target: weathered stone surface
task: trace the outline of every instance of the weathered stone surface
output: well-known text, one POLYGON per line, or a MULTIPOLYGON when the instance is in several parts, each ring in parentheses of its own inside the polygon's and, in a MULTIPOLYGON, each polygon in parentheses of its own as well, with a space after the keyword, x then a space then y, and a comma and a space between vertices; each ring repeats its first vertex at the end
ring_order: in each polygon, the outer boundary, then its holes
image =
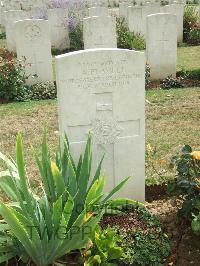
POLYGON ((123 2, 119 3, 119 13, 120 17, 126 18, 125 19, 125 21, 128 22, 128 7, 131 6, 132 6, 132 5, 131 1, 125 1, 127 2, 123 2))
POLYGON ((145 178, 145 108, 145 58, 144 53, 135 51, 115 49, 94 49, 66 54, 56 57, 56 70, 58 91, 59 113, 59 124, 61 133, 67 132, 73 154, 77 160, 85 145, 88 133, 91 132, 93 139, 93 155, 94 163, 93 167, 96 168, 103 155, 105 154, 102 170, 102 174, 106 176, 106 191, 110 190, 126 176, 132 177, 127 185, 120 191, 119 196, 133 198, 144 202, 145 178))
POLYGON ((83 31, 84 47, 85 49, 102 48, 116 48, 117 46, 116 25, 116 21, 115 17, 111 17, 107 16, 109 17, 89 17, 84 19, 83 22, 83 31))
POLYGON ((14 28, 15 22, 21 20, 29 18, 30 14, 24 11, 20 10, 12 10, 10 11, 4 11, 4 20, 6 33, 6 37, 7 49, 12 52, 16 52, 16 48, 15 37, 14 28))
POLYGON ((33 84, 38 82, 53 81, 53 74, 52 63, 51 48, 49 26, 48 21, 42 20, 36 20, 29 19, 25 20, 16 22, 15 27, 16 44, 17 52, 17 56, 19 60, 25 60, 25 65, 26 75, 29 76, 27 83, 29 84, 33 84))
POLYGON ((146 34, 146 22, 147 16, 151 14, 155 14, 160 12, 160 6, 158 5, 147 5, 145 6, 136 6, 128 7, 128 23, 129 29, 130 31, 135 33, 136 34, 140 34, 144 36, 145 38, 146 34))
POLYGON ((147 27, 146 46, 147 60, 150 66, 151 72, 151 79, 162 79, 166 78, 171 75, 174 77, 176 76, 177 47, 177 30, 176 26, 177 20, 176 15, 160 13, 161 14, 157 14, 151 15, 147 17, 147 27))
POLYGON ((63 50, 69 48, 70 48, 70 43, 68 27, 68 13, 67 9, 57 8, 55 9, 49 9, 48 12, 48 18, 50 29, 50 33, 51 43, 52 47, 56 49, 63 50))
POLYGON ((183 40, 183 24, 184 8, 184 4, 178 3, 174 3, 170 5, 168 5, 161 7, 161 12, 166 13, 168 13, 173 14, 177 16, 177 38, 178 42, 182 42, 183 40))
POLYGON ((89 17, 95 16, 99 16, 97 17, 102 16, 100 17, 104 16, 108 16, 108 8, 106 7, 92 7, 88 9, 89 15, 89 17))

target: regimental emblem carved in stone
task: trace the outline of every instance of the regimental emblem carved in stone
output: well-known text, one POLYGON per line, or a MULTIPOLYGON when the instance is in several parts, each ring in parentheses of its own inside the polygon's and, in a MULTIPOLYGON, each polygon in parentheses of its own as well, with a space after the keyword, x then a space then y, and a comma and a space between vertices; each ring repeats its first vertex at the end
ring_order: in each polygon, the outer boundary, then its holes
POLYGON ((27 26, 25 30, 25 34, 26 38, 30 40, 31 41, 33 41, 38 38, 41 37, 41 30, 39 26, 35 25, 30 25, 32 26, 27 26))
POLYGON ((93 134, 94 138, 98 145, 99 144, 103 145, 110 144, 114 144, 117 138, 118 137, 119 137, 123 130, 118 124, 117 121, 112 118, 111 119, 99 118, 101 119, 96 119, 93 123, 93 128, 92 126, 91 133, 93 134))

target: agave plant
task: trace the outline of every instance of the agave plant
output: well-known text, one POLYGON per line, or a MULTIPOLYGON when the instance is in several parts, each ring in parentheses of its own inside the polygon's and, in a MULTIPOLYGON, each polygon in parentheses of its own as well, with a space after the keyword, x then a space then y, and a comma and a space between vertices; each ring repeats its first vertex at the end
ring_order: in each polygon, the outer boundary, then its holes
POLYGON ((104 212, 103 205, 118 207, 128 201, 130 203, 127 199, 117 199, 112 201, 111 198, 124 184, 129 178, 125 179, 106 196, 103 191, 105 180, 100 174, 101 170, 102 160, 100 163, 93 178, 91 180, 91 166, 92 162, 91 143, 91 136, 88 137, 84 155, 80 157, 78 164, 76 165, 71 155, 68 140, 66 135, 62 147, 57 150, 55 161, 52 160, 48 146, 46 134, 44 134, 41 159, 34 150, 35 159, 41 175, 42 185, 42 195, 39 197, 34 193, 31 187, 26 173, 21 133, 17 136, 16 153, 16 162, 9 159, 0 153, 0 157, 7 166, 8 170, 0 173, 0 186, 10 199, 10 204, 0 201, 0 213, 9 227, 8 233, 11 234, 13 240, 11 245, 5 247, 9 250, 2 253, 1 260, 6 260, 13 256, 17 255, 27 263, 32 261, 39 266, 45 266, 56 262, 66 254, 73 250, 84 248, 90 238, 91 234, 101 218, 104 212), (77 207, 81 205, 83 207, 78 212, 77 207), (12 244, 17 244, 14 250, 12 244), (94 208, 97 211, 93 212, 94 208))

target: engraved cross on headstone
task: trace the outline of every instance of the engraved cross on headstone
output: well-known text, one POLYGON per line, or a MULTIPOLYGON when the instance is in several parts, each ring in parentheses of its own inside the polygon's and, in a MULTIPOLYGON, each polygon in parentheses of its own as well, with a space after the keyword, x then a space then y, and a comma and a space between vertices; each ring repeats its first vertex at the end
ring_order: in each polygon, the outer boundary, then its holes
POLYGON ((90 124, 68 127, 72 134, 70 134, 76 138, 70 144, 80 143, 84 144, 86 141, 78 137, 80 136, 87 135, 90 131, 93 137, 94 145, 96 145, 96 149, 98 154, 105 154, 106 158, 106 163, 114 166, 108 174, 113 177, 113 185, 116 185, 114 177, 115 175, 115 144, 121 142, 125 139, 129 139, 131 140, 135 137, 140 135, 140 120, 128 120, 120 121, 114 114, 113 106, 112 101, 112 92, 109 98, 107 93, 96 94, 96 116, 94 120, 90 124), (106 96, 107 97, 98 97, 101 96, 106 96))

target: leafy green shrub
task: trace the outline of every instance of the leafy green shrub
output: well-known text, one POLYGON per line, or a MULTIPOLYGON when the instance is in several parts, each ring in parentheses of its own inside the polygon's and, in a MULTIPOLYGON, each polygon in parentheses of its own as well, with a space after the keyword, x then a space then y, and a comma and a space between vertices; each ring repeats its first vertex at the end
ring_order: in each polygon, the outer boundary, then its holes
POLYGON ((16 251, 15 244, 11 236, 8 232, 9 232, 9 226, 1 220, 0 223, 0 264, 2 265, 6 265, 5 262, 17 255, 16 251))
POLYGON ((7 33, 3 32, 1 33, 0 34, 0 39, 5 39, 6 38, 6 34, 7 33))
POLYGON ((2 100, 9 101, 14 99, 18 94, 21 91, 26 87, 25 82, 27 78, 24 74, 24 68, 22 64, 22 62, 20 62, 15 58, 13 53, 10 52, 3 48, 0 48, 0 99, 2 100))
POLYGON ((55 86, 53 82, 41 82, 35 85, 29 86, 25 84, 28 77, 26 77, 24 73, 25 73, 24 68, 25 62, 19 61, 14 57, 14 54, 10 52, 3 48, 1 48, 0 51, 0 100, 7 101, 28 101, 33 100, 52 99, 56 99, 56 90, 55 86))
MULTIPOLYGON (((34 156, 41 176, 41 194, 39 198, 33 191, 31 187, 26 173, 21 135, 19 134, 17 139, 16 152, 16 162, 7 158, 7 157, 0 153, 0 158, 7 167, 6 171, 0 172, 0 187, 10 199, 11 203, 0 202, 0 213, 9 227, 9 232, 17 244, 14 249, 20 259, 29 264, 32 262, 39 266, 45 266, 56 262, 66 254, 73 250, 84 248, 90 238, 92 233, 104 212, 104 206, 109 206, 114 202, 116 207, 126 201, 120 200, 120 204, 109 199, 119 190, 128 179, 128 177, 117 186, 106 196, 103 192, 105 182, 105 178, 100 176, 102 160, 100 163, 93 178, 91 180, 91 166, 92 162, 91 143, 91 136, 88 137, 84 155, 80 157, 78 164, 76 165, 71 155, 68 141, 66 135, 61 149, 60 145, 54 159, 51 155, 48 147, 46 135, 44 135, 40 157, 33 149, 34 156)), ((0 260, 6 260, 9 258, 3 255, 0 260)), ((12 249, 6 253, 14 254, 12 249)))
POLYGON ((183 38, 185 43, 196 45, 200 44, 200 26, 198 23, 198 13, 196 10, 195 6, 190 6, 186 5, 185 8, 184 14, 183 31, 183 38))
POLYGON ((144 50, 145 48, 145 43, 144 39, 141 35, 137 34, 135 35, 134 36, 134 37, 131 42, 131 45, 132 49, 140 50, 144 50))
POLYGON ((70 43, 70 47, 71 49, 76 51, 78 50, 82 50, 84 49, 83 34, 83 26, 81 22, 81 21, 77 20, 79 19, 75 17, 74 16, 72 20, 71 18, 71 25, 69 22, 69 26, 70 32, 69 30, 70 43))
POLYGON ((172 165, 175 165, 177 173, 176 178, 172 181, 169 182, 168 187, 169 192, 175 192, 178 194, 182 194, 185 196, 183 204, 179 214, 191 220, 192 214, 198 215, 200 208, 200 151, 192 151, 192 149, 189 145, 185 145, 182 150, 182 154, 179 156, 174 156, 172 159, 172 165))
MULTIPOLYGON (((146 233, 141 230, 137 230, 134 234, 133 240, 129 242, 128 253, 127 259, 123 259, 127 265, 131 265, 135 263, 138 265, 161 265, 166 257, 169 255, 170 251, 170 247, 169 242, 167 236, 163 234, 159 235, 158 233, 146 233)), ((131 230, 130 232, 126 232, 131 234, 131 230)), ((125 243, 125 238, 124 241, 125 243)))
POLYGON ((134 33, 130 32, 126 23, 124 18, 117 18, 117 38, 118 48, 129 49, 144 50, 145 48, 145 42, 143 37, 139 35, 134 35, 134 33))
POLYGON ((19 91, 17 95, 14 99, 14 100, 19 101, 25 101, 36 100, 40 100, 55 99, 56 97, 56 88, 54 83, 52 82, 41 82, 34 85, 25 87, 24 86, 23 90, 19 91))
POLYGON ((120 260, 127 265, 160 265, 164 260, 170 253, 171 248, 170 247, 169 240, 166 234, 164 233, 162 225, 157 218, 148 211, 145 207, 139 206, 135 206, 135 210, 133 210, 137 213, 139 224, 143 223, 142 229, 136 226, 132 227, 130 226, 126 228, 117 228, 119 233, 122 238, 122 244, 121 244, 124 249, 127 256, 120 260))
POLYGON ((194 215, 192 222, 192 228, 193 232, 197 235, 200 235, 200 201, 200 197, 196 198, 196 199, 194 203, 195 209, 197 209, 199 212, 199 213, 196 214, 198 215, 194 215))
POLYGON ((86 260, 84 264, 86 266, 91 266, 100 265, 104 266, 111 265, 118 265, 114 263, 120 260, 121 258, 126 257, 122 247, 118 246, 122 240, 121 236, 117 233, 117 231, 108 226, 106 229, 100 229, 102 228, 98 225, 92 236, 91 240, 92 242, 91 247, 85 254, 86 260))
POLYGON ((174 78, 171 76, 168 77, 160 82, 161 88, 163 89, 178 88, 183 88, 184 86, 182 82, 176 78, 174 78))
POLYGON ((32 97, 30 97, 34 100, 51 99, 55 99, 56 97, 56 90, 55 86, 53 82, 41 82, 32 86, 32 97))
POLYGON ((193 232, 197 235, 200 235, 200 210, 199 213, 196 217, 195 215, 194 217, 191 224, 193 232))
POLYGON ((200 27, 196 28, 192 28, 189 32, 187 37, 188 41, 188 43, 195 45, 199 45, 200 43, 200 27))

